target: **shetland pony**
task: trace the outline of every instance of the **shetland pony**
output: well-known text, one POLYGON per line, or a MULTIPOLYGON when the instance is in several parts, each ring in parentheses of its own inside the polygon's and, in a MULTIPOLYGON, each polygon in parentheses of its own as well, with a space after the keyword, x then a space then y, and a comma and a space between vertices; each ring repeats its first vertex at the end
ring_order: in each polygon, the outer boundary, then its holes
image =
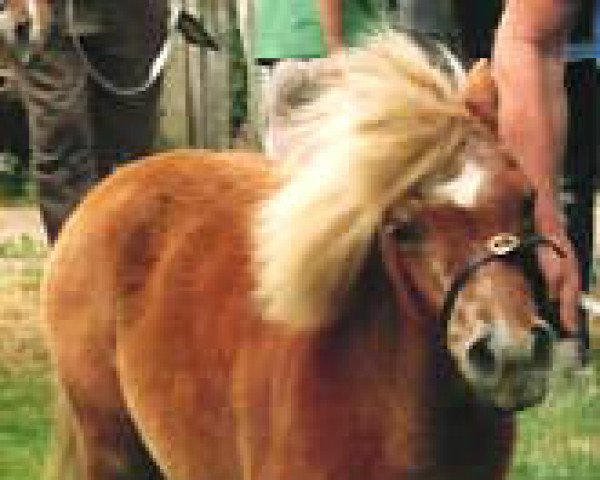
POLYGON ((437 68, 428 54, 403 35, 386 33, 376 37, 365 47, 335 57, 337 73, 327 78, 317 99, 298 111, 293 121, 294 147, 287 162, 300 165, 289 176, 258 154, 235 152, 173 151, 121 168, 88 196, 67 223, 51 255, 44 285, 44 320, 61 390, 59 436, 63 446, 53 467, 55 478, 86 480, 162 479, 175 480, 476 480, 505 478, 513 442, 513 411, 536 404, 544 397, 549 369, 551 333, 532 301, 524 271, 509 252, 518 245, 532 191, 516 162, 503 151, 494 132, 494 96, 489 73, 481 67, 467 78, 459 68, 437 68))

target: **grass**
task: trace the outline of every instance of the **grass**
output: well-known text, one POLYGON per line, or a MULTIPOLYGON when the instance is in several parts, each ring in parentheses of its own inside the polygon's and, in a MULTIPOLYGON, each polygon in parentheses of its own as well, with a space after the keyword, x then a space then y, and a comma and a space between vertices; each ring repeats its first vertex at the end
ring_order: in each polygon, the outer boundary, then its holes
POLYGON ((29 259, 44 258, 46 251, 46 247, 44 243, 27 234, 22 234, 16 237, 13 237, 4 241, 0 242, 0 258, 5 259, 29 259))
MULTIPOLYGON (((600 389, 598 383, 600 376, 600 351, 595 351, 592 374, 567 380, 561 379, 545 405, 522 414, 520 420, 520 438, 510 480, 597 480, 600 469, 600 389)), ((0 369, 0 479, 5 480, 39 480, 43 460, 51 428, 50 416, 51 384, 47 370, 41 369, 16 373, 0 369)))
POLYGON ((590 365, 584 373, 566 378, 558 372, 555 376, 549 397, 543 406, 521 413, 519 421, 519 441, 513 465, 513 473, 509 480, 598 480, 600 476, 600 350, 594 350, 590 365))
MULTIPOLYGON (((0 244, 0 275, 0 480, 40 480, 41 469, 51 430, 51 411, 52 391, 47 359, 40 339, 38 314, 39 298, 38 292, 44 248, 30 238, 23 236, 0 244)), ((569 377, 559 373, 555 377, 551 394, 543 406, 520 414, 520 434, 510 480, 598 480, 600 476, 600 348, 593 353, 590 369, 584 374, 569 377)))
POLYGON ((0 478, 4 480, 40 480, 43 462, 51 429, 50 413, 51 391, 49 376, 46 371, 31 371, 16 373, 14 371, 0 370, 0 478))
POLYGON ((42 259, 45 247, 33 238, 25 235, 0 241, 0 480, 40 480, 42 466, 51 429, 50 410, 52 392, 47 357, 43 348, 39 328, 39 287, 42 274, 42 259))

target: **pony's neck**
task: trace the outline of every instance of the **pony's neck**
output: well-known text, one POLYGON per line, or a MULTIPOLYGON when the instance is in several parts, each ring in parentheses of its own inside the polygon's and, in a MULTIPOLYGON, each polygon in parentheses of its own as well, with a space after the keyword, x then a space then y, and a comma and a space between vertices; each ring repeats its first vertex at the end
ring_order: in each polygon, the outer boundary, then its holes
POLYGON ((327 342, 326 350, 343 352, 337 363, 347 366, 360 361, 361 372, 354 381, 364 383, 362 398, 365 404, 382 411, 382 415, 390 420, 384 428, 389 450, 394 452, 394 460, 418 471, 437 462, 440 428, 440 409, 447 392, 457 390, 460 385, 453 373, 450 360, 445 352, 440 349, 431 327, 431 318, 424 317, 426 306, 420 304, 416 297, 408 294, 405 299, 398 299, 383 272, 374 268, 363 273, 359 288, 353 292, 353 301, 336 327, 327 337, 336 342, 335 349, 327 342))
MULTIPOLYGON (((294 400, 305 410, 310 421, 304 428, 315 428, 314 437, 319 438, 323 430, 342 431, 342 438, 362 439, 353 446, 362 446, 348 455, 359 462, 362 454, 377 455, 376 463, 388 474, 379 477, 384 479, 409 478, 417 480, 478 480, 482 478, 495 480, 497 468, 505 464, 507 448, 498 437, 498 417, 478 406, 466 387, 445 350, 439 347, 436 337, 424 322, 433 320, 423 316, 421 306, 403 304, 400 309, 388 285, 368 275, 360 288, 352 292, 352 300, 339 320, 317 336, 302 337, 301 342, 307 342, 297 380, 305 386, 307 394, 294 400), (332 412, 323 406, 328 403, 349 406, 349 411, 332 412), (497 456, 490 459, 490 452, 497 456)), ((327 442, 318 445, 318 449, 329 449, 327 442)))
POLYGON ((440 414, 448 392, 460 389, 452 373, 449 360, 437 347, 435 338, 418 322, 423 322, 423 318, 409 319, 406 311, 399 323, 395 346, 391 346, 395 359, 395 381, 391 386, 397 407, 398 414, 401 418, 396 419, 405 427, 393 435, 401 437, 407 464, 422 468, 438 462, 439 454, 438 449, 440 437, 447 428, 444 416, 440 414))
POLYGON ((369 322, 373 331, 372 336, 380 336, 377 349, 372 351, 370 355, 388 360, 381 361, 380 368, 390 365, 388 391, 393 419, 388 434, 391 442, 396 442, 395 453, 401 452, 402 462, 416 472, 422 472, 424 478, 435 477, 433 473, 441 465, 458 465, 457 475, 466 474, 462 469, 467 465, 479 465, 476 470, 461 478, 479 477, 493 478, 491 474, 500 462, 497 458, 490 458, 489 455, 506 455, 506 438, 502 438, 503 423, 508 420, 512 428, 512 420, 503 418, 495 411, 480 404, 468 388, 446 349, 439 342, 440 337, 436 325, 435 309, 423 304, 418 296, 408 294, 399 306, 396 294, 387 300, 381 299, 371 309, 372 316, 369 322))
POLYGON ((423 297, 408 290, 399 296, 387 280, 380 263, 373 262, 365 271, 349 297, 353 299, 331 329, 323 333, 318 344, 318 365, 313 374, 324 383, 334 382, 349 383, 347 394, 355 398, 361 412, 378 412, 373 421, 383 418, 387 420, 379 426, 385 458, 381 461, 401 471, 415 472, 411 478, 433 480, 455 478, 465 480, 484 478, 493 479, 498 465, 503 465, 509 449, 512 420, 508 419, 507 435, 502 433, 504 420, 495 412, 480 405, 468 389, 445 348, 440 345, 435 323, 437 310, 427 305, 423 297), (449 467, 453 476, 447 476, 449 467))

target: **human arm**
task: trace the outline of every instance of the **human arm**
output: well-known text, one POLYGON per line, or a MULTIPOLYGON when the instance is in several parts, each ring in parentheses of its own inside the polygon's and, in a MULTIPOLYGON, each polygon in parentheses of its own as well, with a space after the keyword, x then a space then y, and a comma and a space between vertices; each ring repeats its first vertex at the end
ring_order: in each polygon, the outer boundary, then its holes
POLYGON ((342 0, 319 0, 321 25, 324 33, 328 52, 331 53, 343 47, 342 13, 342 0))
POLYGON ((504 13, 497 31, 493 57, 493 67, 499 95, 499 129, 501 137, 528 177, 537 193, 535 220, 538 231, 556 239, 568 253, 567 258, 561 260, 546 250, 540 254, 540 261, 552 294, 560 300, 562 325, 567 330, 573 332, 576 327, 576 308, 580 285, 580 278, 573 250, 567 238, 561 214, 558 207, 556 181, 565 146, 566 132, 566 95, 564 85, 564 65, 562 51, 567 39, 570 19, 578 3, 574 0, 507 0, 504 13))

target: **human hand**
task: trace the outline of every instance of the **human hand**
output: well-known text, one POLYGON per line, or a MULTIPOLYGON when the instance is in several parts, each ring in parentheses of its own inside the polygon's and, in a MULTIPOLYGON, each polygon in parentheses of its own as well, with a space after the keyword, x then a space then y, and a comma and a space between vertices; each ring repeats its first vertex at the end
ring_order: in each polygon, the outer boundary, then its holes
POLYGON ((580 290, 580 276, 574 251, 566 233, 564 223, 557 207, 555 190, 553 184, 564 151, 566 140, 567 111, 566 94, 564 86, 564 61, 560 54, 564 39, 558 24, 563 25, 565 14, 543 5, 548 2, 521 2, 512 0, 507 3, 506 10, 496 34, 493 62, 493 70, 498 90, 498 130, 500 138, 508 150, 519 163, 523 172, 536 190, 537 196, 534 214, 536 231, 554 241, 566 253, 562 258, 549 248, 541 248, 538 254, 540 267, 545 278, 551 299, 559 302, 561 327, 565 333, 576 334, 578 330, 578 305, 580 290))
POLYGON ((538 253, 538 258, 540 266, 548 287, 550 299, 554 300, 559 302, 561 327, 567 334, 574 335, 578 333, 578 303, 581 287, 581 279, 578 264, 573 246, 567 236, 563 220, 557 210, 556 203, 550 195, 538 194, 534 215, 537 232, 547 237, 557 244, 564 253, 564 257, 558 256, 552 248, 541 248, 538 253))

